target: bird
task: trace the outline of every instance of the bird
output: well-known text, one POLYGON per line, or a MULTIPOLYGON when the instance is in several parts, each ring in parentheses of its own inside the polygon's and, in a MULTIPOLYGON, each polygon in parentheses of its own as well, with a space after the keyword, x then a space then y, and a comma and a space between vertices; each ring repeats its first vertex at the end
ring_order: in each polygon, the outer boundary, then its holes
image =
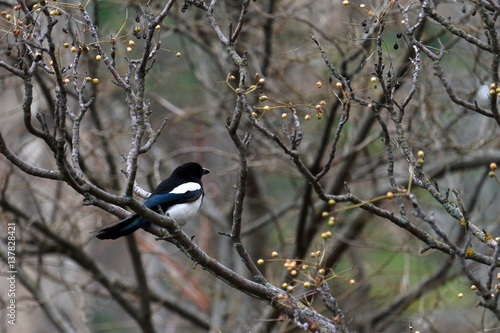
MULTIPOLYGON (((173 218, 178 225, 182 226, 188 223, 191 218, 196 214, 202 203, 204 195, 203 186, 201 180, 203 175, 210 173, 210 170, 204 168, 199 164, 195 162, 189 162, 177 167, 167 179, 163 180, 143 203, 147 207, 156 212, 161 212, 173 218)), ((130 216, 98 231, 97 238, 102 240, 107 239, 116 239, 120 237, 128 235, 152 222, 136 213, 132 213, 130 216)))

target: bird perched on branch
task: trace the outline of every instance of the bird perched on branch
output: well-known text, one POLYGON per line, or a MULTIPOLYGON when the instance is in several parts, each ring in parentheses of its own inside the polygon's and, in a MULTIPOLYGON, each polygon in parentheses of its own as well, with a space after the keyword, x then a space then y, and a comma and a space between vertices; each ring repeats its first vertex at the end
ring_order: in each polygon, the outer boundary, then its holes
MULTIPOLYGON (((143 203, 147 207, 156 212, 162 212, 167 214, 175 220, 177 224, 184 226, 195 215, 201 206, 204 194, 201 177, 210 172, 208 169, 203 168, 197 163, 193 162, 189 162, 178 167, 174 170, 170 177, 161 182, 151 194, 143 203)), ((98 231, 97 238, 102 239, 116 239, 120 237, 128 235, 140 228, 150 223, 147 219, 133 212, 130 216, 98 231)))

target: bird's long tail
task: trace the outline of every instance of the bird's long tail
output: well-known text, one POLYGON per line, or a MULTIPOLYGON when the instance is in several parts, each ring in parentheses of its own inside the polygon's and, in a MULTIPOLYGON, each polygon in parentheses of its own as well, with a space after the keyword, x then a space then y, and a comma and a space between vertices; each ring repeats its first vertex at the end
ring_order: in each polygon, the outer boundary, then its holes
POLYGON ((95 236, 99 239, 116 239, 120 237, 128 235, 135 231, 143 226, 148 223, 148 221, 136 214, 132 214, 132 215, 124 219, 113 224, 98 231, 98 234, 95 236))

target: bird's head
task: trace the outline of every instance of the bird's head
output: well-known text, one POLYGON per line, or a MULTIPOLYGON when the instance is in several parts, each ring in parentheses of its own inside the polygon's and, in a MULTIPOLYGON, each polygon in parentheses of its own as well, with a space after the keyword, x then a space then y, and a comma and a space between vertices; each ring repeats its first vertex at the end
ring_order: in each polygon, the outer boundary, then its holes
POLYGON ((174 170, 173 175, 194 175, 199 178, 201 179, 202 176, 206 174, 210 173, 210 170, 202 167, 201 165, 195 162, 188 162, 178 167, 174 170))

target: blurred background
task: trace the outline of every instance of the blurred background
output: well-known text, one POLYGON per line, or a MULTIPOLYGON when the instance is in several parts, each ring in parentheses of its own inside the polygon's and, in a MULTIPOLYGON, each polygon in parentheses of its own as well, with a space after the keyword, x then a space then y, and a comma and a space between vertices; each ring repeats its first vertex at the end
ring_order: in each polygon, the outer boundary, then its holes
MULTIPOLYGON (((418 81, 413 80, 415 52, 406 33, 401 12, 393 2, 344 3, 340 1, 266 0, 251 2, 235 47, 239 54, 247 53, 249 73, 257 88, 248 94, 258 121, 288 144, 285 132, 293 127, 291 110, 282 105, 294 105, 304 134, 299 150, 302 161, 314 174, 320 171, 333 150, 335 155, 328 174, 320 181, 327 194, 346 194, 346 187, 363 201, 380 198, 372 203, 399 216, 403 204, 413 224, 439 239, 427 223, 411 215, 412 202, 386 199, 386 192, 408 188, 453 243, 463 238, 463 227, 425 190, 410 182, 409 165, 398 148, 393 145, 394 177, 400 188, 395 190, 388 179, 388 158, 382 126, 367 106, 350 100, 349 119, 339 131, 345 97, 309 34, 316 35, 334 67, 348 79, 355 94, 367 101, 388 103, 378 79, 372 80, 378 59, 376 39, 382 38, 385 84, 396 85, 391 102, 401 105, 415 83, 416 91, 404 109, 403 130, 411 152, 425 152, 424 172, 443 194, 450 190, 449 201, 458 201, 452 190, 457 191, 471 221, 494 238, 499 234, 498 178, 488 176, 491 162, 500 162, 499 125, 495 119, 453 102, 436 75, 433 61, 422 52, 418 81)), ((498 319, 481 305, 466 271, 485 282, 490 274, 486 265, 468 260, 466 269, 453 263, 452 257, 436 250, 421 251, 427 246, 408 231, 383 218, 346 202, 330 207, 318 198, 312 187, 276 143, 259 133, 245 114, 239 133, 253 134, 248 156, 249 174, 243 217, 243 242, 254 261, 265 259, 261 269, 268 281, 280 287, 284 282, 298 287, 292 292, 322 311, 327 311, 302 285, 311 278, 306 270, 293 277, 284 266, 287 258, 312 266, 326 264, 332 273, 328 283, 343 312, 351 332, 414 332, 450 332, 481 332, 499 330, 498 319)), ((133 252, 126 240, 98 241, 90 232, 119 220, 112 213, 84 203, 84 198, 65 183, 26 175, 2 156, 0 160, 0 235, 7 235, 7 223, 15 223, 17 279, 16 283, 17 325, 7 324, 8 282, 2 279, 0 332, 146 332, 125 306, 141 307, 133 252), (65 324, 55 324, 53 318, 60 318, 65 324)), ((154 40, 162 43, 146 81, 146 98, 151 104, 150 122, 156 131, 165 117, 168 123, 150 152, 140 156, 137 183, 149 192, 179 164, 194 160, 212 171, 203 180, 206 195, 199 217, 183 228, 206 253, 235 271, 251 279, 229 238, 218 233, 230 233, 239 165, 238 152, 226 131, 226 119, 234 113, 238 72, 201 9, 176 2, 154 40)), ((155 241, 155 236, 140 230, 133 235, 147 276, 153 325, 157 332, 293 332, 301 330, 263 303, 225 285, 191 261, 171 243, 155 241)), ((72 46, 88 45, 77 65, 77 77, 68 70, 68 108, 76 113, 81 108, 73 85, 90 77, 99 83, 88 82, 84 96, 96 98, 81 123, 80 156, 85 177, 104 190, 119 196, 127 183, 124 158, 131 148, 131 118, 125 95, 103 61, 97 61, 90 34, 76 2, 49 2, 50 9, 60 11, 52 34, 61 66, 70 66, 75 58, 72 46)), ((475 101, 491 115, 490 89, 495 96, 498 68, 494 66, 498 50, 491 52, 445 29, 435 18, 425 17, 413 36, 436 52, 445 49, 440 65, 455 95, 470 104, 475 101)), ((116 41, 116 69, 125 76, 129 60, 142 57, 150 13, 157 15, 165 5, 161 2, 88 1, 85 5, 96 24, 104 52, 111 53, 111 40, 116 41)), ((29 165, 54 170, 58 168, 45 142, 27 132, 22 107, 25 94, 23 81, 3 68, 0 72, 0 130, 8 147, 29 165)), ((475 2, 442 1, 437 8, 439 16, 487 45, 492 32, 484 27, 498 9, 478 9, 475 2)), ((2 28, 0 43, 0 61, 15 65, 23 51, 12 22, 26 16, 6 0, 0 3, 2 28)), ((35 114, 44 114, 50 125, 56 104, 54 77, 40 68, 33 76, 32 122, 39 127, 35 114)), ((235 30, 241 11, 241 1, 218 0, 214 16, 225 35, 235 30)), ((379 115, 394 143, 399 138, 389 112, 380 107, 379 115)), ((473 237, 468 246, 478 253, 493 256, 492 250, 473 237)), ((408 12, 412 24, 417 23, 422 3, 413 3, 408 12)), ((6 236, 1 236, 2 275, 6 275, 6 236)))

